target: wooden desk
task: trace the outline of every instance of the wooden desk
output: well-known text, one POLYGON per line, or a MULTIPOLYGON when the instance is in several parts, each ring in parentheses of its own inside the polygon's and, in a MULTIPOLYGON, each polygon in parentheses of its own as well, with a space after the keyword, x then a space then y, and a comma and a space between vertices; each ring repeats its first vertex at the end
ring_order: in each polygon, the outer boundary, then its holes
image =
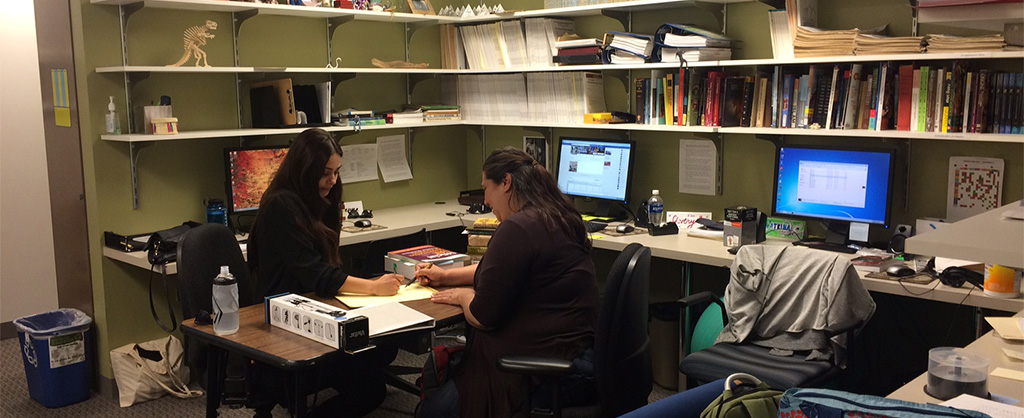
MULTIPOLYGON (((339 245, 343 246, 406 235, 416 232, 423 228, 430 231, 462 226, 470 226, 477 219, 483 217, 493 217, 493 214, 466 214, 467 207, 452 200, 442 204, 428 203, 395 208, 373 210, 374 217, 370 219, 372 223, 382 225, 388 228, 355 233, 341 232, 339 245), (461 219, 456 216, 446 216, 447 212, 459 212, 464 214, 461 219)), ((105 247, 102 252, 105 257, 148 270, 151 266, 144 251, 139 251, 127 253, 105 247)), ((176 263, 167 264, 167 275, 176 274, 176 263)))
MULTIPOLYGON (((990 361, 990 371, 998 367, 1019 371, 1024 371, 1024 362, 1009 359, 1002 351, 1004 347, 1024 354, 1024 342, 1003 340, 994 331, 990 331, 967 346, 965 350, 987 356, 990 361)), ((927 371, 887 396, 890 398, 898 399, 922 403, 940 403, 944 401, 931 397, 923 391, 927 381, 927 371)), ((990 393, 1012 397, 1019 400, 1024 392, 1024 382, 994 376, 990 376, 988 380, 988 389, 990 393)), ((1016 313, 1015 317, 1024 316, 1024 311, 1016 313)))
MULTIPOLYGON (((235 352, 254 360, 289 372, 294 379, 296 416, 303 417, 306 413, 306 393, 303 383, 302 374, 317 364, 339 356, 349 355, 342 351, 275 327, 265 322, 264 306, 260 304, 242 308, 239 312, 239 331, 233 334, 222 336, 214 334, 212 325, 196 325, 192 319, 183 321, 181 328, 182 333, 210 345, 209 354, 207 389, 207 417, 216 417, 220 403, 221 381, 213 370, 220 370, 220 362, 226 352, 235 352)), ((438 328, 463 320, 461 307, 433 303, 429 300, 416 300, 402 303, 434 318, 438 328)), ((393 341, 408 336, 408 332, 370 340, 374 343, 393 341)), ((341 307, 345 307, 334 298, 326 299, 313 297, 318 301, 341 307)))

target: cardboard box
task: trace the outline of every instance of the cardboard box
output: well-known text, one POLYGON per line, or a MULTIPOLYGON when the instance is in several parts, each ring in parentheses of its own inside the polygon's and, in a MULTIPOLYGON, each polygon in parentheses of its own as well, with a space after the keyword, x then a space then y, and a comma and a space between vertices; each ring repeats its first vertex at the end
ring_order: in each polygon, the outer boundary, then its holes
POLYGON ((334 348, 339 348, 349 352, 356 352, 369 348, 369 332, 368 319, 362 316, 348 317, 348 312, 340 308, 313 300, 296 294, 287 293, 265 297, 265 319, 267 323, 334 348))
POLYGON ((804 240, 806 232, 806 221, 792 220, 773 217, 768 217, 766 225, 766 237, 773 238, 791 240, 804 240))
POLYGON ((749 208, 742 206, 725 209, 725 218, 723 236, 723 243, 725 246, 732 247, 757 243, 757 224, 758 212, 756 208, 749 208))

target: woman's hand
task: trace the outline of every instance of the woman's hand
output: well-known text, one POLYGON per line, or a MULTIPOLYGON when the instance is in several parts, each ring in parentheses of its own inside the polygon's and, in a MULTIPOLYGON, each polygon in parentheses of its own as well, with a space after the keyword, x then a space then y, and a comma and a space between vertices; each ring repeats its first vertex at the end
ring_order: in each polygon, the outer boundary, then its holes
POLYGON ((475 291, 471 288, 460 287, 441 291, 431 295, 431 302, 454 305, 459 305, 465 307, 472 301, 475 296, 475 291))
POLYGON ((399 290, 404 277, 398 274, 386 274, 371 282, 371 294, 377 296, 389 296, 397 294, 398 290, 399 290))
POLYGON ((450 285, 448 278, 447 270, 439 267, 432 267, 432 264, 428 263, 421 263, 416 266, 415 277, 420 284, 435 287, 450 285))

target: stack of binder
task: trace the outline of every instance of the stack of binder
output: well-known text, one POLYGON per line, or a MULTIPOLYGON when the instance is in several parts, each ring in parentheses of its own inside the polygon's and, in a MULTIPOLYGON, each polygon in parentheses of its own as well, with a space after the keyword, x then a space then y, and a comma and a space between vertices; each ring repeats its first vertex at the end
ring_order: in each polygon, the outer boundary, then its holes
POLYGON ((607 32, 604 37, 603 61, 608 64, 619 64, 642 63, 647 62, 651 57, 655 45, 652 36, 648 35, 620 32, 607 32))
POLYGON ((601 41, 595 38, 578 38, 567 40, 560 40, 555 42, 555 46, 558 50, 557 55, 553 58, 554 64, 563 65, 598 64, 602 63, 601 48, 601 41))
POLYGON ((688 25, 667 23, 661 26, 655 33, 655 58, 661 62, 680 62, 680 55, 686 62, 695 61, 726 60, 731 58, 731 51, 732 39, 723 35, 688 25))

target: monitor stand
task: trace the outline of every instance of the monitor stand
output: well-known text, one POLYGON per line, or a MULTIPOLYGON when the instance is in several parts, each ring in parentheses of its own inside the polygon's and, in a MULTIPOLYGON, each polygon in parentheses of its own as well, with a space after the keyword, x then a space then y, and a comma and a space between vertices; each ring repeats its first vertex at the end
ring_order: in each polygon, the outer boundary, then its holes
POLYGON ((804 246, 811 248, 852 254, 856 253, 856 249, 847 246, 847 242, 849 227, 849 221, 828 221, 826 236, 825 241, 797 241, 792 244, 804 246))
POLYGON ((593 213, 589 215, 600 218, 609 222, 622 221, 627 219, 625 212, 618 207, 618 202, 607 200, 603 200, 595 199, 597 206, 593 213))

